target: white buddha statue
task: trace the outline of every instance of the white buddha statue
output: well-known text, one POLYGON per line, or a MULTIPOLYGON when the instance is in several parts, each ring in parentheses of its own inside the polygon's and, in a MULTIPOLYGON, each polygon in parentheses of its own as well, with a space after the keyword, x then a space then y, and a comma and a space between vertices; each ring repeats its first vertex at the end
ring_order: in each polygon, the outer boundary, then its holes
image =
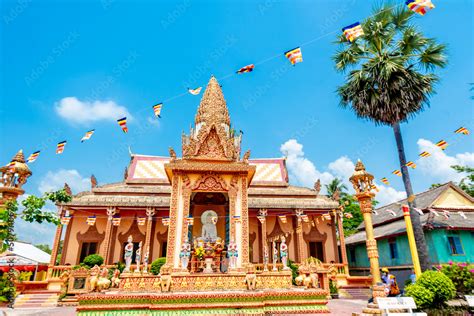
POLYGON ((218 217, 216 212, 211 210, 207 210, 201 215, 202 229, 201 237, 205 240, 210 240, 214 242, 217 238, 217 230, 216 225, 218 217))

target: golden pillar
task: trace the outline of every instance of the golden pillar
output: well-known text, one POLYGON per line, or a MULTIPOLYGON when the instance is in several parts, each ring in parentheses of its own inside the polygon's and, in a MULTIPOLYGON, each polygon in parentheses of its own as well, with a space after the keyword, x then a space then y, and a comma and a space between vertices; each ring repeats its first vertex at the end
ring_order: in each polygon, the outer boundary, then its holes
POLYGON ((297 222, 297 226, 296 230, 297 236, 297 259, 298 257, 300 263, 303 263, 304 259, 304 251, 303 247, 304 243, 303 234, 303 222, 302 220, 303 210, 296 210, 297 222))
MULTIPOLYGON (((56 265, 57 255, 58 255, 61 237, 62 235, 63 226, 61 223, 57 225, 53 246, 51 253, 49 267, 56 265)), ((61 219, 63 215, 63 211, 62 207, 59 207, 59 211, 58 214, 60 219, 61 219)))
POLYGON ((104 263, 107 264, 107 259, 108 261, 111 239, 112 228, 113 222, 112 224, 113 217, 117 212, 115 207, 108 207, 106 211, 107 215, 107 221, 104 240, 104 245, 102 249, 101 250, 100 254, 104 259, 104 263))
POLYGON ((385 296, 384 288, 385 288, 381 282, 377 245, 374 235, 372 220, 372 200, 375 195, 372 191, 374 176, 366 172, 365 167, 361 161, 359 160, 356 165, 354 174, 349 179, 353 186, 356 193, 355 196, 359 202, 365 225, 366 235, 366 244, 372 278, 373 288, 372 288, 374 300, 376 303, 376 298, 385 296))
MULTIPOLYGON (((146 228, 144 249, 142 258, 144 263, 147 252, 149 254, 151 240, 152 236, 151 236, 153 220, 153 217, 155 213, 155 209, 153 208, 148 207, 147 209, 146 207, 147 223, 146 228)), ((152 258, 148 258, 149 261, 152 258)))
POLYGON ((262 238, 262 243, 261 248, 263 261, 264 267, 264 271, 268 270, 267 264, 268 265, 269 252, 267 242, 266 218, 267 216, 267 209, 260 209, 259 212, 258 218, 261 224, 262 230, 261 228, 262 238), (267 258, 264 257, 267 256, 267 258))
POLYGON ((405 221, 406 224, 407 236, 409 243, 410 250, 416 278, 420 277, 422 272, 419 259, 415 240, 413 228, 410 215, 410 210, 408 206, 403 204, 402 208, 405 221))
POLYGON ((347 254, 346 250, 345 239, 343 225, 343 208, 341 207, 340 211, 337 213, 339 217, 337 220, 338 227, 339 233, 340 249, 342 262, 344 265, 345 274, 349 275, 348 266, 347 254))
POLYGON ((247 177, 242 175, 241 180, 241 185, 242 183, 241 192, 241 232, 242 262, 241 267, 243 268, 247 266, 249 262, 249 225, 248 220, 249 222, 248 213, 248 196, 247 191, 248 187, 247 182, 247 177))

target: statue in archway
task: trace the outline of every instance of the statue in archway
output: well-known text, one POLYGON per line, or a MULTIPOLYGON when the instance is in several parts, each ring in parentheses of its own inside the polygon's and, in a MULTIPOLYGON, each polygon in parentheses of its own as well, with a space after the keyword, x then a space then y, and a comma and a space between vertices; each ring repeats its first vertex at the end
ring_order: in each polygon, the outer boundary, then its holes
POLYGON ((217 237, 217 230, 216 225, 218 218, 217 214, 215 211, 211 210, 206 210, 208 211, 203 212, 201 216, 202 230, 201 236, 204 240, 213 242, 216 241, 217 237))

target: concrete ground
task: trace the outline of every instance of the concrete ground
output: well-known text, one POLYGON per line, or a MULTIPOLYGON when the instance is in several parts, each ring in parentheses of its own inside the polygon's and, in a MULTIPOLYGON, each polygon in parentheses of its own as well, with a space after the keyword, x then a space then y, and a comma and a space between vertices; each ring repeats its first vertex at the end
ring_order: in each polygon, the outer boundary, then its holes
MULTIPOLYGON (((16 309, 12 310, 5 308, 0 308, 0 316, 60 316, 71 316, 75 315, 75 307, 57 307, 55 308, 41 308, 37 309, 33 308, 16 309)), ((329 300, 328 306, 330 310, 330 314, 320 314, 323 315, 332 315, 336 316, 342 315, 346 315, 350 316, 354 312, 361 312, 363 308, 367 305, 367 300, 355 300, 339 299, 329 300)))

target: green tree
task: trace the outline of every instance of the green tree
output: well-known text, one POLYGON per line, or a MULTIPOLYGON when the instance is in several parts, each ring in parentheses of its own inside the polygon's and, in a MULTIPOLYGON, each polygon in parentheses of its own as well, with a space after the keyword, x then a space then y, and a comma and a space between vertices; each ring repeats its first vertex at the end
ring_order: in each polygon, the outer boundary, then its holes
POLYGON ((330 183, 325 185, 327 191, 327 195, 330 197, 332 197, 335 193, 337 191, 339 192, 341 199, 344 195, 348 195, 347 194, 346 192, 348 188, 347 187, 342 181, 342 180, 338 178, 334 178, 330 183))
POLYGON ((52 250, 48 244, 38 244, 34 246, 49 254, 53 253, 52 252, 52 250))
POLYGON ((467 175, 465 178, 461 179, 461 180, 458 184, 459 187, 468 194, 472 197, 474 197, 474 168, 466 166, 454 165, 450 167, 460 173, 466 173, 467 175))
MULTIPOLYGON (((392 127, 395 136, 403 182, 408 197, 413 196, 413 191, 407 167, 404 147, 400 127, 400 123, 406 122, 429 105, 429 97, 434 91, 434 84, 438 81, 438 77, 433 73, 434 68, 446 66, 445 45, 437 43, 434 39, 425 37, 411 22, 414 13, 399 5, 387 4, 375 10, 374 14, 362 23, 364 34, 355 41, 350 44, 342 34, 338 39, 338 43, 341 47, 333 57, 337 70, 347 74, 345 83, 340 86, 337 91, 341 99, 341 106, 345 108, 350 107, 358 117, 372 121, 377 125, 387 125, 392 127)), ((411 218, 421 265, 424 271, 430 268, 429 258, 420 219, 414 210, 415 204, 409 201, 411 218)))

